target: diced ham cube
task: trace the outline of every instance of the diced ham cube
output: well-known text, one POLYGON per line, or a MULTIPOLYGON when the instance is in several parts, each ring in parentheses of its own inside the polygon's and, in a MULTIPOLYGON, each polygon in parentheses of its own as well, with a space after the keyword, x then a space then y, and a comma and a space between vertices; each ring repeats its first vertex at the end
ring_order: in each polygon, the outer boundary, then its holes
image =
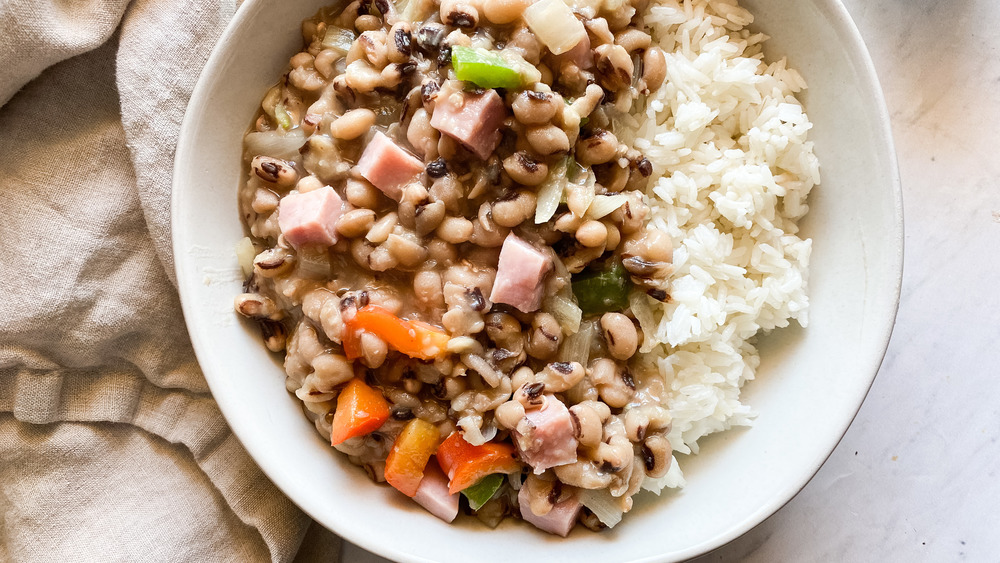
POLYGON ((498 145, 502 136, 500 130, 506 116, 506 111, 503 101, 494 89, 489 89, 481 94, 466 92, 456 92, 448 93, 448 89, 442 89, 438 96, 430 123, 435 129, 455 139, 483 160, 487 160, 498 145))
POLYGON ((543 408, 526 411, 525 416, 514 430, 514 440, 523 461, 532 467, 534 473, 540 474, 549 468, 577 462, 578 441, 575 435, 575 429, 571 414, 565 405, 553 395, 545 395, 543 408))
POLYGON ((555 504, 547 514, 540 516, 533 513, 530 507, 530 500, 527 493, 527 487, 522 487, 519 492, 518 499, 521 515, 523 519, 542 530, 554 534, 566 537, 574 526, 582 509, 582 505, 575 496, 566 499, 555 504))
POLYGON ((446 522, 451 522, 456 518, 459 508, 459 493, 449 494, 449 480, 440 468, 436 460, 431 458, 424 470, 424 475, 413 498, 415 501, 437 517, 446 522))
POLYGON ((381 132, 376 132, 373 138, 365 148, 356 166, 358 173, 386 195, 397 201, 401 200, 402 188, 409 183, 424 170, 424 165, 421 161, 398 145, 381 132))
POLYGON ((278 222, 285 239, 296 249, 306 246, 329 246, 337 242, 336 224, 343 212, 343 201, 330 185, 318 189, 303 193, 293 192, 283 197, 280 201, 278 209, 278 222))
POLYGON ((501 250, 496 278, 490 296, 490 301, 510 305, 525 313, 536 311, 540 307, 543 295, 543 282, 545 275, 553 268, 551 258, 522 239, 511 233, 506 237, 501 250))

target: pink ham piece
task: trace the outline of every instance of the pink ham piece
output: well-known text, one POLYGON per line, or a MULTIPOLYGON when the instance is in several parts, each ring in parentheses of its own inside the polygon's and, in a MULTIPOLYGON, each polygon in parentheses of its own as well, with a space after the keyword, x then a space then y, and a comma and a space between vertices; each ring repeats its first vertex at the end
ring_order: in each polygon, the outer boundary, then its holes
POLYGON ((357 172, 377 188, 391 198, 397 201, 401 200, 402 188, 409 183, 424 170, 424 164, 418 159, 399 146, 381 132, 376 132, 374 137, 365 148, 356 166, 357 172))
POLYGON ((296 249, 306 246, 329 246, 337 242, 336 224, 343 212, 343 201, 330 185, 304 193, 290 193, 280 200, 278 211, 278 222, 285 239, 296 249))
POLYGON ((540 307, 543 295, 543 281, 545 276, 552 268, 551 258, 512 233, 506 237, 501 250, 496 278, 490 296, 490 301, 510 305, 525 313, 536 311, 540 307))
POLYGON ((541 474, 545 469, 577 462, 578 441, 575 436, 575 430, 572 416, 566 406, 553 395, 544 395, 545 401, 542 408, 526 411, 525 416, 514 430, 514 441, 523 461, 532 467, 534 473, 541 474))
POLYGON ((561 69, 562 65, 570 62, 577 66, 580 70, 588 70, 594 67, 594 56, 591 50, 591 43, 588 35, 584 35, 583 39, 575 46, 565 53, 558 55, 552 55, 556 63, 555 69, 561 69))
POLYGON ((436 460, 431 459, 424 470, 424 475, 419 484, 413 499, 419 504, 437 517, 446 522, 452 522, 457 516, 459 508, 459 493, 449 494, 449 480, 440 468, 436 460))
POLYGON ((506 116, 506 112, 503 101, 494 89, 489 89, 481 94, 466 92, 455 92, 450 94, 444 89, 439 93, 430 123, 435 129, 455 139, 483 160, 487 160, 498 145, 502 136, 500 129, 506 116))
POLYGON ((533 513, 530 508, 530 500, 527 493, 527 487, 522 487, 518 494, 518 501, 522 518, 538 528, 544 531, 564 537, 568 535, 574 526, 582 509, 582 505, 574 496, 566 499, 554 505, 550 511, 544 516, 539 516, 533 513))

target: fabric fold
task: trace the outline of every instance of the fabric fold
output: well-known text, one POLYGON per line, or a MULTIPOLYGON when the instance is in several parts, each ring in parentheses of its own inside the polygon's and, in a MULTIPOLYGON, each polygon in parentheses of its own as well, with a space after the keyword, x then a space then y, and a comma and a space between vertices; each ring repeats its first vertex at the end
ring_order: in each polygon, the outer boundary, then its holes
POLYGON ((311 522, 262 473, 226 425, 194 357, 171 278, 169 208, 173 148, 190 91, 212 46, 236 7, 233 2, 78 1, 73 2, 13 0, 0 5, 0 22, 9 33, 0 38, 0 238, 0 299, 6 304, 0 326, 0 555, 3 559, 34 560, 47 557, 43 544, 62 554, 61 542, 72 540, 79 554, 123 560, 231 558, 250 560, 292 561, 311 522))

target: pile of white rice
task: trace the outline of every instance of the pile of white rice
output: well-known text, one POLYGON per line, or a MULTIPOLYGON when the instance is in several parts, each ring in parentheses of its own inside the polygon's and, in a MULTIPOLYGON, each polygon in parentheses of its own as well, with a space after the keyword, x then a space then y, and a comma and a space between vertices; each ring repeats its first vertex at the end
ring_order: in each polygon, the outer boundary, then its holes
MULTIPOLYGON (((740 387, 754 376, 760 360, 752 340, 759 332, 787 326, 791 318, 807 325, 807 270, 812 241, 798 238, 796 221, 807 212, 806 195, 819 181, 819 165, 807 136, 811 124, 794 95, 806 87, 802 77, 782 60, 764 63, 760 45, 767 37, 747 30, 754 17, 732 0, 653 0, 646 20, 655 41, 667 52, 667 82, 632 113, 638 118, 615 133, 643 153, 652 162, 655 181, 648 189, 652 226, 670 233, 676 246, 669 304, 658 304, 639 294, 633 296, 633 307, 647 336, 643 349, 666 381, 673 426, 669 439, 677 453, 697 453, 700 437, 738 425, 749 425, 756 413, 740 401, 740 387)), ((652 490, 684 484, 677 463, 667 477, 643 487, 652 490)))

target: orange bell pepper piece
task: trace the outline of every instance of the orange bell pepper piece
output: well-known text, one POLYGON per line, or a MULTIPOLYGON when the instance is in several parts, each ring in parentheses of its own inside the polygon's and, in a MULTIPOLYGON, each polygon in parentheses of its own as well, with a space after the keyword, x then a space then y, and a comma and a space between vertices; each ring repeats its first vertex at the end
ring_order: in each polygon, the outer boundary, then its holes
POLYGON ((424 322, 399 318, 386 309, 373 305, 367 305, 357 311, 352 319, 345 321, 345 328, 342 340, 346 356, 352 360, 361 356, 360 336, 363 331, 370 332, 378 336, 392 348, 408 356, 425 360, 433 359, 444 354, 450 337, 444 330, 424 322))
POLYGON ((386 461, 384 475, 387 482, 402 493, 410 497, 414 496, 424 475, 424 471, 429 459, 434 453, 440 440, 440 434, 436 426, 419 418, 414 418, 409 421, 394 442, 386 461))
POLYGON ((453 494, 461 491, 476 483, 485 476, 496 473, 510 474, 520 470, 523 465, 515 458, 515 449, 511 444, 489 442, 479 446, 475 446, 467 442, 457 430, 441 443, 436 452, 437 459, 442 469, 449 478, 449 492, 453 494))
POLYGON ((390 415, 390 409, 388 403, 380 391, 369 386, 360 378, 356 377, 346 384, 338 397, 337 404, 332 423, 331 441, 332 445, 336 445, 350 438, 366 435, 380 428, 390 415))

